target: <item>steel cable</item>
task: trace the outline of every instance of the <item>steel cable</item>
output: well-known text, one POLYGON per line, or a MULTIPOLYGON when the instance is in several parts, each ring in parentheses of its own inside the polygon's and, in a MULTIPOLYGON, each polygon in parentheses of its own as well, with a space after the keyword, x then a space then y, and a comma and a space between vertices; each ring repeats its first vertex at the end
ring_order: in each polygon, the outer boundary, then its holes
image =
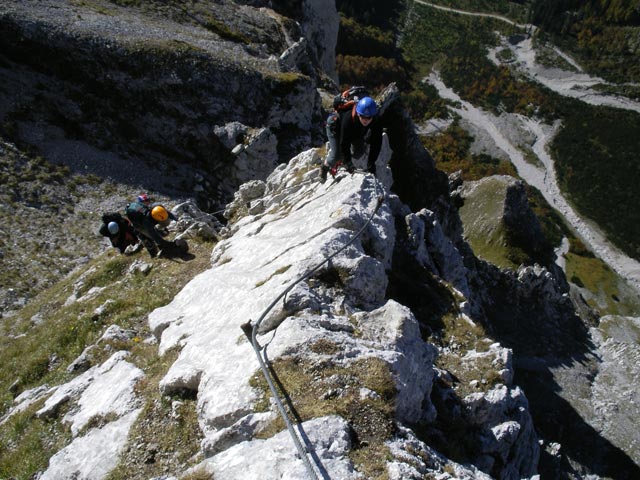
POLYGON ((354 234, 350 240, 329 256, 305 273, 290 283, 288 287, 280 293, 264 311, 255 323, 248 322, 242 325, 241 327, 246 336, 250 339, 254 351, 258 359, 262 373, 266 380, 281 416, 285 423, 296 448, 308 471, 311 478, 317 480, 318 478, 315 471, 308 458, 308 453, 302 445, 285 409, 274 383, 266 363, 269 360, 264 359, 260 353, 262 349, 257 340, 257 332, 262 322, 267 315, 280 300, 284 297, 299 283, 307 279, 323 265, 336 256, 350 245, 363 233, 370 223, 382 204, 384 196, 380 188, 379 182, 374 174, 375 189, 378 193, 375 207, 362 227, 354 234))

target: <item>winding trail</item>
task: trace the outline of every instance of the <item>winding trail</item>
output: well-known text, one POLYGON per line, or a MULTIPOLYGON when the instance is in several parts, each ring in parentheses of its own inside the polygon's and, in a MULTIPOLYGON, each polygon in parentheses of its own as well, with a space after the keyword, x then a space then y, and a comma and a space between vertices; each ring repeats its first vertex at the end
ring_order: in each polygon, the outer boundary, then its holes
POLYGON ((516 27, 524 29, 534 29, 538 28, 533 25, 529 24, 520 24, 506 17, 500 15, 477 12, 472 12, 443 6, 420 0, 414 0, 416 3, 433 8, 444 11, 470 16, 493 18, 510 24, 516 27))
MULTIPOLYGON (((520 115, 511 115, 523 128, 533 133, 536 139, 531 148, 542 164, 543 169, 526 161, 520 149, 515 145, 502 133, 498 117, 482 110, 461 99, 453 90, 445 85, 438 73, 432 73, 426 80, 436 87, 441 97, 456 102, 461 106, 451 109, 482 131, 486 132, 500 149, 506 153, 522 178, 528 183, 540 190, 547 201, 561 214, 598 256, 620 275, 628 280, 635 289, 640 293, 640 263, 622 252, 610 242, 597 226, 583 218, 573 209, 562 193, 557 182, 553 159, 547 152, 547 145, 560 127, 559 121, 550 126, 520 115)), ((571 72, 557 68, 545 67, 535 62, 535 51, 531 36, 514 45, 504 41, 502 46, 510 48, 517 60, 515 64, 516 68, 533 80, 562 95, 578 99, 586 103, 635 111, 640 113, 640 103, 621 96, 604 94, 591 88, 598 84, 609 84, 605 80, 585 74, 578 63, 554 46, 553 50, 575 68, 579 72, 571 72)), ((500 15, 466 11, 442 6, 420 0, 415 0, 416 3, 444 11, 470 16, 494 18, 529 31, 534 31, 536 26, 528 24, 520 24, 500 15)), ((489 58, 496 62, 495 52, 489 52, 489 58)))
POLYGON ((553 161, 546 148, 560 126, 559 121, 550 126, 523 116, 515 114, 510 115, 510 119, 519 122, 522 127, 535 135, 536 139, 532 147, 534 152, 542 164, 543 168, 533 165, 526 160, 521 150, 502 133, 498 117, 463 100, 450 88, 445 85, 438 73, 431 73, 426 80, 437 89, 441 97, 458 103, 460 107, 450 107, 455 113, 489 135, 496 145, 507 154, 522 178, 529 184, 539 189, 549 204, 553 206, 568 222, 601 259, 620 275, 628 280, 633 287, 640 292, 640 263, 627 256, 609 242, 596 226, 581 217, 570 205, 560 190, 557 181, 553 161))

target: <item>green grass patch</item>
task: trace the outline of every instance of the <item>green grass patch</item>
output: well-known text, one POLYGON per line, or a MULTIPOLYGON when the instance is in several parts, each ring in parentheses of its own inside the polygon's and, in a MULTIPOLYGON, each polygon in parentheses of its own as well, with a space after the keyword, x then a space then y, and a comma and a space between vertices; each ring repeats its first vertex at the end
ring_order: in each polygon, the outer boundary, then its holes
POLYGON ((164 397, 159 394, 158 383, 178 357, 177 349, 167 353, 162 357, 158 357, 155 346, 140 344, 134 350, 134 355, 146 376, 136 387, 136 394, 145 400, 143 409, 129 433, 128 444, 118 466, 107 475, 106 480, 144 480, 154 477, 161 477, 169 468, 175 469, 178 464, 181 471, 192 466, 194 456, 198 453, 203 436, 198 423, 195 395, 179 397, 164 397))
POLYGON ((69 443, 71 439, 71 429, 52 419, 40 419, 35 416, 35 412, 44 405, 41 400, 24 411, 16 414, 0 427, 0 479, 26 479, 33 478, 34 473, 46 469, 50 457, 69 443))
POLYGON ((310 80, 308 76, 294 72, 287 72, 277 73, 269 72, 264 74, 264 78, 272 93, 276 98, 285 97, 297 88, 306 85, 308 85, 310 80))
POLYGON ((245 44, 247 45, 251 43, 250 39, 244 35, 232 29, 226 24, 215 17, 211 14, 204 15, 203 26, 208 30, 218 35, 222 38, 237 43, 245 44))
POLYGON ((131 263, 129 257, 119 256, 109 260, 91 273, 82 281, 82 286, 77 293, 81 296, 83 295, 88 291, 94 288, 104 287, 117 282, 123 278, 131 263))
POLYGON ((496 385, 503 382, 500 372, 504 365, 493 364, 494 355, 478 356, 468 360, 463 358, 468 351, 482 353, 487 352, 493 341, 489 339, 483 326, 456 314, 447 314, 442 319, 443 328, 430 337, 430 341, 443 347, 436 361, 436 366, 453 374, 457 380, 452 386, 458 397, 463 398, 469 394, 481 391, 489 391, 496 385), (471 386, 473 379, 478 381, 476 388, 471 386))
POLYGON ((566 276, 574 284, 581 288, 581 293, 590 307, 597 311, 600 316, 611 315, 636 316, 640 315, 640 295, 621 277, 604 263, 590 252, 584 253, 578 243, 572 241, 570 250, 566 255, 566 276))
POLYGON ((507 184, 499 178, 489 178, 474 189, 473 193, 465 198, 464 205, 458 210, 463 224, 464 236, 472 248, 476 256, 502 268, 516 269, 522 263, 530 263, 530 258, 524 251, 510 242, 507 229, 502 219, 503 215, 507 184))
MULTIPOLYGON (((144 254, 127 257, 110 251, 96 258, 87 265, 85 271, 77 272, 40 294, 14 316, 1 322, 3 334, 0 338, 0 411, 6 413, 19 393, 43 384, 54 385, 70 381, 75 375, 65 370, 89 345, 94 345, 109 325, 115 324, 138 333, 130 341, 102 342, 90 354, 92 365, 100 364, 112 355, 115 350, 129 350, 132 354, 129 360, 145 371, 147 378, 138 391, 146 405, 145 415, 152 409, 151 417, 165 418, 169 408, 177 408, 179 413, 170 438, 177 440, 169 445, 161 444, 167 458, 175 458, 172 448, 185 453, 177 459, 181 462, 194 454, 193 449, 199 447, 197 439, 198 432, 193 399, 179 399, 182 403, 176 406, 169 400, 159 398, 157 383, 149 383, 151 378, 157 380, 170 365, 171 357, 157 358, 157 347, 141 341, 149 335, 147 316, 150 311, 171 301, 182 287, 194 276, 209 267, 211 244, 190 240, 190 250, 196 258, 188 262, 176 262, 169 259, 144 259, 154 264, 149 273, 129 272, 129 266, 144 254), (103 290, 91 294, 88 285, 101 286, 103 290), (80 295, 79 300, 67 302, 74 295, 80 295)), ((31 407, 27 412, 14 415, 0 429, 0 478, 30 478, 37 471, 45 468, 50 456, 68 443, 70 438, 67 428, 61 424, 62 412, 52 419, 43 420, 33 417, 35 409, 31 407)), ((94 422, 103 423, 109 419, 96 418, 94 422)), ((144 434, 151 438, 156 431, 144 434)), ((121 478, 134 478, 124 474, 121 478)), ((153 476, 145 474, 141 478, 153 476)))

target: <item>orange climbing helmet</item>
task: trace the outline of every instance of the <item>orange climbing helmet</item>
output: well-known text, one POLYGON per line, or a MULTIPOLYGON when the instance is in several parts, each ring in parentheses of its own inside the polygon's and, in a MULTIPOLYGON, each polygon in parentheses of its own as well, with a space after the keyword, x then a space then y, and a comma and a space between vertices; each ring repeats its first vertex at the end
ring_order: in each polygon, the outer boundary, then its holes
POLYGON ((167 211, 164 207, 160 205, 156 205, 151 211, 151 217, 155 220, 159 222, 163 222, 167 220, 169 217, 169 215, 167 211))

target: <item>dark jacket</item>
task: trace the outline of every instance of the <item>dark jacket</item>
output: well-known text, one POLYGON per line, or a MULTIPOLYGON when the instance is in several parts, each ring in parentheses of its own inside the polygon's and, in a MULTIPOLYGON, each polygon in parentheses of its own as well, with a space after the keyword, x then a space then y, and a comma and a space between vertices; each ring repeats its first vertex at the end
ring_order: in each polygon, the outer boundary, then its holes
POLYGON ((345 165, 352 162, 351 146, 356 143, 363 140, 370 144, 368 160, 368 165, 370 166, 375 163, 381 149, 383 128, 382 127, 382 119, 376 115, 368 126, 364 127, 357 116, 354 105, 354 109, 337 113, 340 117, 337 123, 339 138, 340 149, 345 165))
POLYGON ((124 253, 128 245, 136 245, 139 241, 138 237, 129 220, 123 217, 118 213, 107 213, 102 216, 103 222, 99 230, 100 235, 108 237, 113 247, 118 248, 120 253, 124 253), (119 230, 117 234, 111 234, 108 229, 108 225, 112 221, 118 223, 119 230))

